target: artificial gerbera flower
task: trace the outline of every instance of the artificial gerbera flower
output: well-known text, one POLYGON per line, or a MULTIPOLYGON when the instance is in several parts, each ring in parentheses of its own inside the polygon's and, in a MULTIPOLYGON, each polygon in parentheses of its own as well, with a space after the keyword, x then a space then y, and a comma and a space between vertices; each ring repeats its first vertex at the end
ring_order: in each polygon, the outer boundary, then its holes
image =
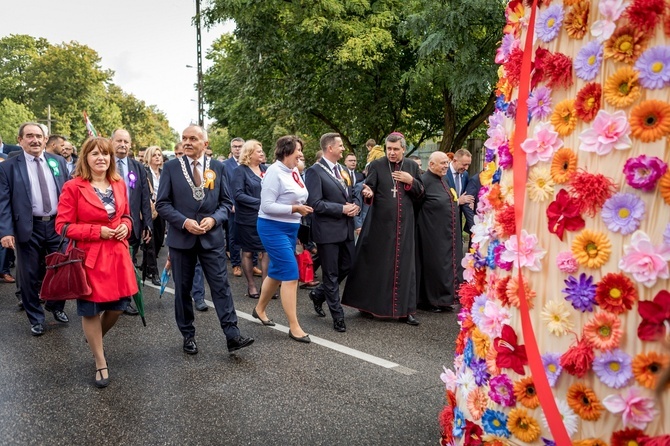
POLYGON ((637 195, 629 193, 616 193, 604 203, 602 211, 602 218, 607 227, 610 231, 617 232, 626 235, 632 233, 639 228, 642 219, 645 213, 645 207, 644 203, 637 195))
POLYGON ((656 341, 666 336, 670 335, 669 326, 670 328, 670 293, 666 290, 662 290, 654 297, 653 301, 640 301, 638 307, 638 312, 643 319, 638 328, 638 338, 644 341, 656 341))
POLYGON ((565 305, 563 301, 548 300, 541 313, 541 318, 543 322, 547 324, 547 328, 549 332, 556 336, 562 336, 568 333, 573 328, 573 324, 570 318, 570 313, 565 305))
POLYGON ((507 427, 507 416, 502 412, 491 409, 485 409, 482 419, 482 424, 484 431, 488 434, 500 436, 507 438, 509 437, 510 433, 507 427))
POLYGON ((620 273, 607 273, 596 286, 596 301, 601 308, 616 314, 621 314, 631 309, 633 305, 638 299, 638 293, 634 283, 627 277, 620 273))
POLYGON ((593 347, 584 339, 577 339, 577 343, 571 346, 560 358, 560 365, 564 368, 566 372, 576 377, 581 378, 591 369, 594 357, 593 347))
POLYGON ((570 196, 576 200, 580 213, 586 213, 591 216, 594 217, 607 200, 611 197, 616 190, 616 186, 612 179, 600 174, 593 174, 583 170, 578 170, 571 178, 569 182, 568 189, 570 196))
POLYGON ((654 189, 659 179, 664 175, 667 170, 667 165, 664 161, 657 157, 651 156, 649 157, 643 154, 637 157, 628 159, 625 164, 623 171, 626 177, 626 181, 629 186, 648 192, 654 189))
POLYGON ((603 52, 603 46, 596 41, 592 41, 585 45, 584 45, 575 58, 574 63, 574 67, 577 77, 586 81, 591 81, 596 77, 602 64, 603 52))
POLYGON ((540 403, 532 377, 526 377, 514 383, 514 392, 517 399, 517 402, 530 409, 534 409, 538 407, 540 403))
POLYGON ((538 422, 533 417, 529 415, 526 409, 518 408, 513 408, 508 415, 507 428, 515 437, 524 442, 529 443, 535 442, 540 437, 540 427, 538 422))
POLYGON ((617 61, 623 62, 628 64, 632 64, 639 57, 647 42, 648 38, 640 29, 630 25, 624 25, 617 28, 612 36, 605 42, 604 49, 604 54, 605 58, 611 58, 617 61))
POLYGON ((642 386, 652 390, 656 388, 658 376, 670 365, 670 356, 666 354, 651 351, 647 353, 640 353, 633 359, 632 366, 633 375, 638 383, 642 386))
POLYGON ((584 36, 588 28, 588 22, 590 6, 590 2, 586 0, 575 2, 574 6, 570 12, 566 16, 564 22, 564 26, 569 37, 574 39, 581 40, 584 36))
POLYGON ((488 402, 488 398, 483 388, 477 387, 468 395, 467 402, 467 407, 472 417, 477 422, 482 416, 487 407, 488 402))
POLYGON ((608 396, 603 399, 603 405, 612 413, 622 413, 623 427, 632 427, 644 430, 649 422, 651 422, 659 412, 655 407, 656 403, 654 398, 646 397, 642 396, 639 388, 634 387, 630 387, 621 394, 613 394, 608 396))
POLYGON ((613 149, 622 150, 629 149, 632 144, 629 134, 631 130, 626 114, 622 111, 617 111, 612 114, 602 109, 598 111, 591 128, 584 130, 579 136, 581 143, 579 149, 588 152, 594 152, 600 155, 605 155, 610 153, 613 149))
POLYGON ((628 107, 640 97, 641 93, 639 78, 639 73, 629 66, 623 66, 608 78, 604 85, 603 93, 606 102, 611 105, 617 108, 621 108, 628 107))
POLYGON ((670 205, 670 168, 661 178, 659 182, 659 189, 661 196, 666 203, 666 204, 670 205))
POLYGON ((644 432, 638 429, 630 428, 622 430, 613 432, 611 439, 611 446, 638 446, 638 438, 644 436, 644 432))
POLYGON ((590 312, 594 310, 596 287, 593 283, 594 279, 593 276, 588 276, 584 273, 581 273, 578 280, 573 276, 569 276, 564 282, 566 286, 562 291, 564 293, 568 295, 564 298, 569 301, 570 301, 574 308, 582 312, 590 311, 590 312))
POLYGON ((578 269, 578 265, 571 252, 569 251, 564 251, 557 254, 556 261, 557 266, 560 271, 566 273, 570 274, 575 273, 578 269))
POLYGON ((554 184, 549 168, 536 166, 530 169, 528 176, 527 190, 531 200, 537 202, 543 202, 553 196, 554 184))
POLYGON ((555 39, 560 31, 563 21, 564 15, 563 6, 556 4, 550 6, 539 14, 537 15, 536 26, 537 37, 544 42, 547 43, 555 39))
POLYGON ((562 372, 562 366, 560 365, 561 355, 560 353, 545 353, 542 357, 542 361, 550 386, 553 388, 562 372))
POLYGON ((527 138, 521 145, 521 149, 527 154, 527 165, 532 166, 541 161, 546 162, 550 160, 556 150, 563 146, 563 142, 559 137, 559 135, 551 124, 546 122, 540 122, 535 126, 532 137, 527 138))
POLYGON ((572 443, 572 446, 608 446, 608 445, 605 441, 595 438, 589 438, 587 439, 579 440, 572 443))
POLYGON ((670 46, 657 46, 649 49, 642 53, 635 63, 634 67, 639 73, 640 84, 644 87, 650 89, 660 89, 670 84, 670 46))
POLYGON ((550 171, 553 181, 558 184, 562 184, 568 182, 570 178, 577 168, 577 155, 572 149, 564 147, 556 151, 552 160, 550 171))
POLYGON ((474 351, 477 356, 481 358, 485 358, 488 351, 491 345, 491 340, 489 336, 482 332, 479 328, 475 328, 472 332, 472 336, 474 351))
POLYGON ((630 115, 631 136, 635 137, 643 142, 651 142, 656 141, 670 134, 670 104, 661 101, 650 99, 642 102, 633 108, 630 115))
POLYGON ((459 438, 463 435, 463 433, 465 426, 465 417, 463 413, 460 408, 454 406, 454 419, 452 431, 453 436, 459 438))
POLYGON ((594 119, 600 108, 602 89, 599 83, 589 83, 579 91, 574 104, 576 113, 579 118, 585 122, 590 122, 594 119))
MULTIPOLYGON (((520 309, 520 292, 519 282, 516 277, 512 276, 506 283, 506 298, 509 305, 520 309)), ((536 296, 536 292, 530 288, 529 280, 523 280, 525 298, 529 309, 534 309, 534 300, 536 296)))
POLYGON ((563 136, 569 135, 575 128, 577 121, 577 114, 574 105, 574 99, 565 99, 557 104, 551 116, 550 121, 558 135, 563 136))
POLYGON ((608 351, 618 347, 622 336, 621 322, 616 315, 603 311, 595 314, 583 327, 583 337, 591 346, 602 351, 608 351))
MULTIPOLYGON (((562 418, 563 423, 569 436, 572 437, 577 431, 579 419, 572 409, 570 407, 565 400, 559 399, 555 399, 559 412, 562 418)), ((542 421, 545 428, 549 431, 549 426, 546 418, 543 412, 542 421)))
POLYGON ((611 253, 611 243, 605 234, 601 232, 585 229, 574 239, 571 248, 574 257, 580 265, 590 268, 599 268, 608 261, 611 253))
POLYGON ((631 237, 630 244, 624 246, 624 254, 620 260, 618 265, 621 270, 632 275, 635 280, 648 288, 654 287, 658 279, 666 279, 670 278, 670 269, 668 263, 670 260, 670 247, 663 245, 657 246, 653 245, 648 235, 642 231, 638 230, 631 237))
POLYGON ((544 120, 550 115, 552 107, 551 106, 551 89, 545 86, 543 86, 536 89, 529 97, 527 101, 528 109, 529 112, 534 119, 544 120))
POLYGON ((633 376, 632 371, 632 359, 628 354, 619 349, 615 349, 601 354, 600 356, 596 357, 593 363, 593 369, 595 373, 602 382, 609 387, 617 389, 626 386, 633 376))
POLYGON ((570 386, 567 395, 567 403, 577 414, 581 418, 588 421, 595 421, 599 419, 604 408, 597 397, 594 391, 581 383, 575 383, 570 386))

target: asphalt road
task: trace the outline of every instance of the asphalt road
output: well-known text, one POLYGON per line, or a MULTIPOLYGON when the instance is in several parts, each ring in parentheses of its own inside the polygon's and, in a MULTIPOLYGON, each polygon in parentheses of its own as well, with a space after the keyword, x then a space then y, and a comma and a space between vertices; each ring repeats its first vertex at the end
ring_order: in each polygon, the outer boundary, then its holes
POLYGON ((144 291, 148 327, 143 327, 138 317, 124 316, 104 340, 112 382, 105 390, 93 387, 95 366, 84 339, 74 301, 65 306, 72 322, 60 325, 47 313, 47 332, 42 337, 31 337, 27 317, 17 308, 13 285, 0 283, 0 444, 5 445, 431 445, 439 444, 438 414, 444 402, 444 387, 439 378, 443 365, 452 365, 454 344, 458 330, 456 314, 417 313, 422 325, 415 327, 397 322, 364 319, 357 311, 345 307, 347 333, 334 332, 331 318, 317 318, 305 289, 299 291, 298 310, 301 324, 314 340, 309 346, 289 339, 280 301, 272 301, 267 314, 279 325, 274 328, 264 327, 250 316, 255 301, 244 296, 246 280, 230 276, 242 334, 255 337, 255 344, 230 356, 213 308, 195 316, 199 354, 190 357, 182 352, 182 339, 174 321, 173 295, 168 292, 160 299, 158 290, 147 282, 144 291))

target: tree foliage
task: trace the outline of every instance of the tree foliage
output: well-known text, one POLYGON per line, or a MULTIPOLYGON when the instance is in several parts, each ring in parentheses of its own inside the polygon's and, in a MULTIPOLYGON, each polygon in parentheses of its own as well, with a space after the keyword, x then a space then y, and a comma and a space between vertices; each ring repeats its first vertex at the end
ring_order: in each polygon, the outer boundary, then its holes
POLYGON ((15 103, 15 102, 8 98, 4 98, 0 103, 0 137, 2 137, 2 141, 8 144, 17 144, 17 137, 18 129, 23 122, 34 122, 36 118, 32 112, 24 105, 15 103))

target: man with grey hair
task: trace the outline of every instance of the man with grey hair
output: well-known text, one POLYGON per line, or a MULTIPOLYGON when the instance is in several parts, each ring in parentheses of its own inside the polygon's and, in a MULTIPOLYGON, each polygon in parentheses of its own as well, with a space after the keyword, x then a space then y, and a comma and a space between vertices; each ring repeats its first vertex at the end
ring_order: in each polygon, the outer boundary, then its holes
POLYGON ((158 190, 156 209, 169 226, 166 240, 172 265, 175 288, 175 314, 178 327, 183 337, 183 352, 192 355, 198 353, 195 335, 193 303, 190 296, 196 264, 199 260, 210 288, 214 307, 227 340, 228 351, 232 353, 253 343, 254 339, 240 335, 232 294, 227 275, 225 249, 221 242, 224 236, 223 229, 232 207, 222 163, 205 155, 205 150, 209 143, 206 132, 201 126, 191 125, 182 132, 182 140, 185 156, 170 161, 164 165, 158 190))
POLYGON ((395 132, 386 137, 386 157, 375 160, 370 163, 361 196, 371 204, 357 243, 354 264, 347 280, 341 304, 359 309, 364 315, 398 319, 411 325, 419 325, 414 316, 416 309, 415 220, 414 205, 422 197, 424 190, 417 163, 404 157, 406 143, 403 134, 395 132))

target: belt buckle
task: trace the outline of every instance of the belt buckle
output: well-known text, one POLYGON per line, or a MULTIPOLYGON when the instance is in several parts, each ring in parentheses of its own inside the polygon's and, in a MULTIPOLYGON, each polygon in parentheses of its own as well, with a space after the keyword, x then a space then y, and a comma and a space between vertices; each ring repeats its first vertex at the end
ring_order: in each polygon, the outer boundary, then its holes
POLYGON ((46 222, 50 221, 56 217, 54 216, 41 216, 43 217, 39 217, 40 220, 46 222))

